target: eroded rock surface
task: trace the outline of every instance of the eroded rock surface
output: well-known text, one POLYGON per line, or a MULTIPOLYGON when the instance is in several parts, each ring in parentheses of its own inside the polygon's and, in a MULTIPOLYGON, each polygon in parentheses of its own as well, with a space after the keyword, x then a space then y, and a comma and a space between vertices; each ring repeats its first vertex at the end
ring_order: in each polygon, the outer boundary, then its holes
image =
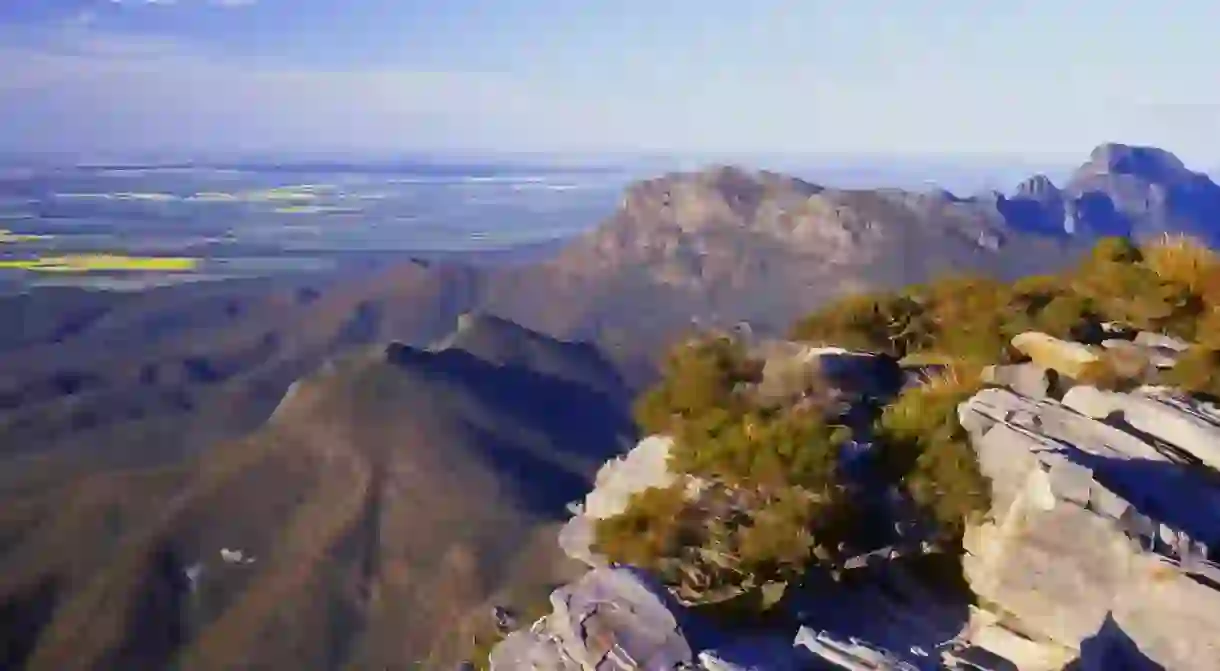
POLYGON ((1123 395, 1076 386, 1061 403, 1027 398, 1007 389, 985 389, 960 407, 961 422, 970 432, 983 472, 993 483, 992 520, 967 532, 965 570, 972 589, 997 617, 976 619, 972 641, 1004 649, 1020 669, 1057 669, 1071 656, 1111 655, 1121 641, 1129 640, 1139 655, 1167 669, 1212 669, 1220 655, 1220 594, 1206 549, 1220 541, 1220 489, 1209 475, 1147 435, 1103 422, 1087 415, 1107 417, 1111 408, 1137 408, 1156 417, 1162 434, 1176 430, 1181 450, 1207 452, 1208 442, 1202 413, 1183 400, 1160 399, 1146 391, 1123 395), (997 625, 1015 640, 1000 642, 997 625))
POLYGON ((1100 360, 1099 354, 1084 344, 1058 339, 1044 333, 1034 332, 1026 332, 1013 338, 1012 343, 1015 348, 1027 356, 1040 368, 1057 371, 1070 377, 1077 378, 1086 373, 1090 366, 1098 364, 1100 360))
MULTIPOLYGON (((800 598, 801 626, 782 631, 718 632, 711 639, 689 610, 637 571, 590 561, 591 521, 622 512, 633 493, 678 481, 665 465, 672 440, 650 437, 622 458, 609 463, 561 536, 565 549, 596 566, 584 579, 554 592, 551 615, 500 643, 492 657, 495 669, 678 669, 783 671, 790 668, 867 669, 985 669, 993 671, 1059 671, 1063 669, 1161 668, 1188 671, 1214 671, 1220 655, 1220 568, 1213 561, 1220 536, 1220 409, 1167 388, 1145 385, 1123 393, 1069 381, 1061 389, 1051 368, 1070 378, 1119 350, 1135 365, 1122 373, 1137 382, 1154 380, 1156 369, 1170 367, 1181 348, 1163 337, 1131 333, 1096 347, 1028 333, 1014 341, 1033 361, 987 368, 982 377, 987 387, 959 406, 959 418, 993 487, 991 513, 966 531, 963 569, 978 606, 948 604, 907 578, 899 566, 873 567, 866 587, 819 586, 800 598)), ((792 399, 821 388, 805 379, 811 371, 830 384, 834 399, 858 400, 869 394, 869 376, 887 375, 891 362, 832 348, 802 348, 791 342, 787 348, 771 344, 760 391, 792 399)))
POLYGON ((625 511, 632 495, 650 488, 666 487, 676 482, 676 476, 668 469, 668 459, 673 440, 664 436, 652 436, 643 439, 625 454, 604 464, 597 474, 594 487, 581 502, 573 507, 573 516, 559 532, 559 545, 569 557, 594 567, 603 566, 607 562, 593 551, 593 529, 595 520, 609 518, 625 511))
POLYGON ((664 589, 655 585, 643 573, 627 568, 599 568, 591 571, 574 583, 555 590, 551 596, 552 612, 525 631, 512 634, 494 649, 490 659, 492 669, 498 671, 541 669, 557 671, 622 671, 675 669, 693 662, 692 651, 673 613, 677 610, 664 589))

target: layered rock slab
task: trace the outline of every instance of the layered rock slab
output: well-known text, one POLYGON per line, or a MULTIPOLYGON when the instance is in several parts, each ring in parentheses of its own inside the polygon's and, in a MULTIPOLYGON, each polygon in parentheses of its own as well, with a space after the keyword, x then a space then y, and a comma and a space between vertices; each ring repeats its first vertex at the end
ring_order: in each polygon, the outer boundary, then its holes
POLYGON ((970 432, 983 472, 993 483, 992 519, 967 531, 964 570, 973 590, 1011 633, 1040 644, 1041 659, 1010 660, 1023 669, 1056 668, 1055 650, 1080 654, 1085 640, 1095 640, 1103 630, 1119 630, 1147 660, 1175 670, 1213 669, 1220 656, 1220 589, 1205 576, 1209 566, 1198 538, 1215 538, 1220 527, 1220 490, 1208 479, 1139 436, 1081 414, 1052 400, 1034 401, 1005 389, 986 389, 960 407, 961 424, 970 432))

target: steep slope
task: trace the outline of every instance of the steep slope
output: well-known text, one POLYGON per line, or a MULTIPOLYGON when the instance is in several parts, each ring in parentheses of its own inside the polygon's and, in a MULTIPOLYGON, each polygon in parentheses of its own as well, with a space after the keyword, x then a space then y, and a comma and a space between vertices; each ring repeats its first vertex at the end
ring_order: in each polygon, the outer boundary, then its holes
POLYGON ((631 439, 622 397, 600 392, 618 384, 612 373, 588 386, 569 381, 606 367, 593 349, 547 340, 505 323, 498 326, 507 337, 532 342, 534 350, 510 363, 487 361, 457 346, 432 352, 399 345, 366 349, 333 362, 295 385, 265 427, 245 438, 218 444, 184 467, 96 473, 65 486, 9 500, 0 522, 0 602, 27 633, 4 653, 34 669, 165 669, 293 668, 297 669, 408 668, 413 660, 451 661, 463 642, 464 627, 484 603, 509 585, 526 592, 566 577, 559 554, 532 539, 584 489, 596 465, 631 439), (572 375, 554 364, 573 361, 572 375))

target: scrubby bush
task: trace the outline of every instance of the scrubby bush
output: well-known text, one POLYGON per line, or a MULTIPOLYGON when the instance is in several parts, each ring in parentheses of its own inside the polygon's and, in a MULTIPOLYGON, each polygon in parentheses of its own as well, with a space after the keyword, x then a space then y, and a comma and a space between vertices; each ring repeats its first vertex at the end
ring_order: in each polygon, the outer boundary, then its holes
POLYGON ((614 561, 659 571, 665 558, 677 556, 683 547, 700 543, 690 512, 683 486, 676 485, 662 488, 649 488, 632 496, 626 509, 622 514, 597 521, 594 529, 597 542, 597 550, 614 561))
POLYGON ((1174 242, 1151 245, 1144 250, 1133 253, 1105 250, 1103 244, 1071 277, 1071 291, 1089 302, 1094 311, 1108 320, 1128 324, 1139 329, 1168 333, 1189 339, 1194 337, 1198 318, 1205 310, 1206 304, 1198 288, 1204 285, 1203 279, 1211 267, 1205 260, 1210 252, 1194 249, 1183 243, 1174 242))
POLYGON ((715 336, 682 343, 671 352, 664 365, 662 381, 643 394, 635 404, 634 413, 637 424, 645 434, 667 433, 675 429, 676 423, 703 417, 710 412, 733 413, 743 409, 742 400, 737 392, 739 384, 756 382, 761 378, 762 362, 750 358, 744 346, 737 340, 724 336, 715 336))
POLYGON ((1145 246, 1142 251, 1143 264, 1163 280, 1181 285, 1191 291, 1201 294, 1217 277, 1216 273, 1220 270, 1220 259, 1215 252, 1204 245, 1185 236, 1165 236, 1162 240, 1145 246))
POLYGON ((669 433, 675 440, 668 464, 673 472, 698 478, 705 484, 700 492, 688 496, 684 486, 648 490, 633 497, 624 513, 595 524, 595 549, 613 561, 653 569, 681 595, 693 602, 718 602, 730 597, 753 599, 759 607, 769 606, 774 598, 755 598, 763 593, 774 595, 818 559, 817 549, 834 537, 846 516, 837 510, 845 503, 837 472, 838 451, 847 434, 824 417, 821 406, 766 404, 751 390, 760 380, 762 363, 751 358, 741 344, 729 338, 715 336, 679 345, 667 360, 663 380, 641 397, 634 410, 643 431, 669 433))
POLYGON ((833 480, 837 450, 844 433, 834 430, 816 410, 772 409, 753 408, 737 414, 717 409, 681 424, 675 433, 676 445, 671 454, 671 464, 677 471, 734 485, 764 484, 770 486, 797 486, 818 488, 833 480))
POLYGON ((954 368, 935 376, 923 385, 906 390, 891 404, 886 407, 877 423, 876 431, 883 469, 890 480, 901 483, 912 498, 938 525, 948 538, 959 534, 966 522, 986 512, 990 505, 990 485, 979 470, 976 456, 958 419, 958 406, 981 388, 979 369, 954 368))
POLYGON ((1220 399, 1220 349, 1199 345, 1190 349, 1181 356, 1174 367, 1162 373, 1162 382, 1178 387, 1185 391, 1214 400, 1220 399))
POLYGON ((837 346, 855 350, 885 353, 899 357, 926 344, 923 339, 927 332, 920 319, 924 309, 917 297, 897 294, 848 296, 797 322, 790 331, 791 339, 837 346))
POLYGON ((1143 259, 1142 251, 1133 241, 1125 237, 1114 236, 1102 238, 1096 242, 1086 263, 1114 263, 1131 264, 1139 262, 1143 259))
POLYGON ((1195 341, 1201 345, 1215 349, 1220 349, 1220 304, 1215 304, 1207 307, 1196 322, 1196 334, 1195 341))
POLYGON ((1027 319, 1021 325, 1029 325, 1027 330, 1040 331, 1061 339, 1077 339, 1101 323, 1095 312, 1090 301, 1082 296, 1070 293, 1062 293, 1048 296, 1046 301, 1026 312, 1027 319))

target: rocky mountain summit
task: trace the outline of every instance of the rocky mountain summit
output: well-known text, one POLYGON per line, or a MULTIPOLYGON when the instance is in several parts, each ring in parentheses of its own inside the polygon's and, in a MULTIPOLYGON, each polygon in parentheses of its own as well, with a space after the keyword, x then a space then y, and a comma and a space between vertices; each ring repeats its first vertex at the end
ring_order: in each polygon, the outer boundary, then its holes
POLYGON ((1064 236, 1014 227, 992 198, 959 198, 946 192, 919 193, 892 189, 835 189, 774 173, 723 166, 690 173, 673 173, 629 186, 618 210, 592 232, 577 239, 549 262, 509 272, 489 288, 488 309, 535 328, 613 344, 622 339, 654 352, 695 319, 702 325, 727 327, 744 320, 760 331, 778 333, 794 318, 842 294, 899 287, 951 272, 980 272, 1006 279, 1059 269, 1085 250, 1091 242, 1064 236))
POLYGON ((949 273, 983 273, 1002 280, 1055 271, 1070 263, 1100 237, 1116 235, 1147 241, 1168 233, 1188 235, 1212 244, 1220 243, 1220 187, 1163 149, 1111 143, 1098 146, 1062 186, 1043 175, 1030 176, 1009 194, 995 192, 963 197, 943 190, 920 192, 889 188, 861 189, 835 188, 776 173, 725 166, 659 176, 629 186, 617 210, 591 232, 573 241, 551 260, 527 268, 510 270, 488 285, 486 309, 545 332, 596 341, 612 349, 655 352, 695 319, 703 326, 728 327, 745 320, 757 331, 778 335, 793 318, 846 293, 893 289, 949 273))
POLYGON ((1006 201, 1009 214, 1015 223, 1032 230, 1059 231, 1074 235, 1119 235, 1145 239, 1168 233, 1184 233, 1215 243, 1220 235, 1214 224, 1220 214, 1220 188, 1206 174, 1190 170, 1180 158, 1164 149, 1108 143, 1097 147, 1060 190, 1046 176, 1036 176, 1018 186, 1012 198, 1006 201))
MULTIPOLYGON (((1035 332, 1013 339, 1029 361, 984 369, 984 387, 957 406, 957 414, 992 491, 990 510, 967 527, 961 566, 972 597, 961 601, 928 589, 895 559, 903 552, 919 552, 919 543, 872 548, 844 565, 869 577, 865 581, 807 576, 803 590, 779 602, 783 615, 760 627, 737 630, 661 584, 647 572, 608 561, 591 549, 591 524, 622 513, 639 493, 679 484, 691 498, 710 485, 671 470, 667 463, 673 439, 653 435, 604 467, 560 537, 565 552, 590 566, 588 574, 551 594, 549 615, 506 637, 490 655, 491 669, 705 669, 709 671, 792 669, 976 669, 1036 671, 1133 668, 1212 669, 1220 654, 1220 566, 1214 563, 1220 543, 1220 408, 1165 386, 1140 384, 1125 391, 1108 391, 1077 380, 1087 368, 1112 362, 1115 351, 1150 375, 1173 366, 1189 345, 1159 334, 1116 330, 1099 345, 1071 342, 1035 332)), ((768 349, 772 370, 801 366, 816 374, 831 360, 836 371, 854 370, 863 386, 876 376, 878 355, 790 343, 768 349)), ((928 384, 910 367, 904 385, 928 384)))

